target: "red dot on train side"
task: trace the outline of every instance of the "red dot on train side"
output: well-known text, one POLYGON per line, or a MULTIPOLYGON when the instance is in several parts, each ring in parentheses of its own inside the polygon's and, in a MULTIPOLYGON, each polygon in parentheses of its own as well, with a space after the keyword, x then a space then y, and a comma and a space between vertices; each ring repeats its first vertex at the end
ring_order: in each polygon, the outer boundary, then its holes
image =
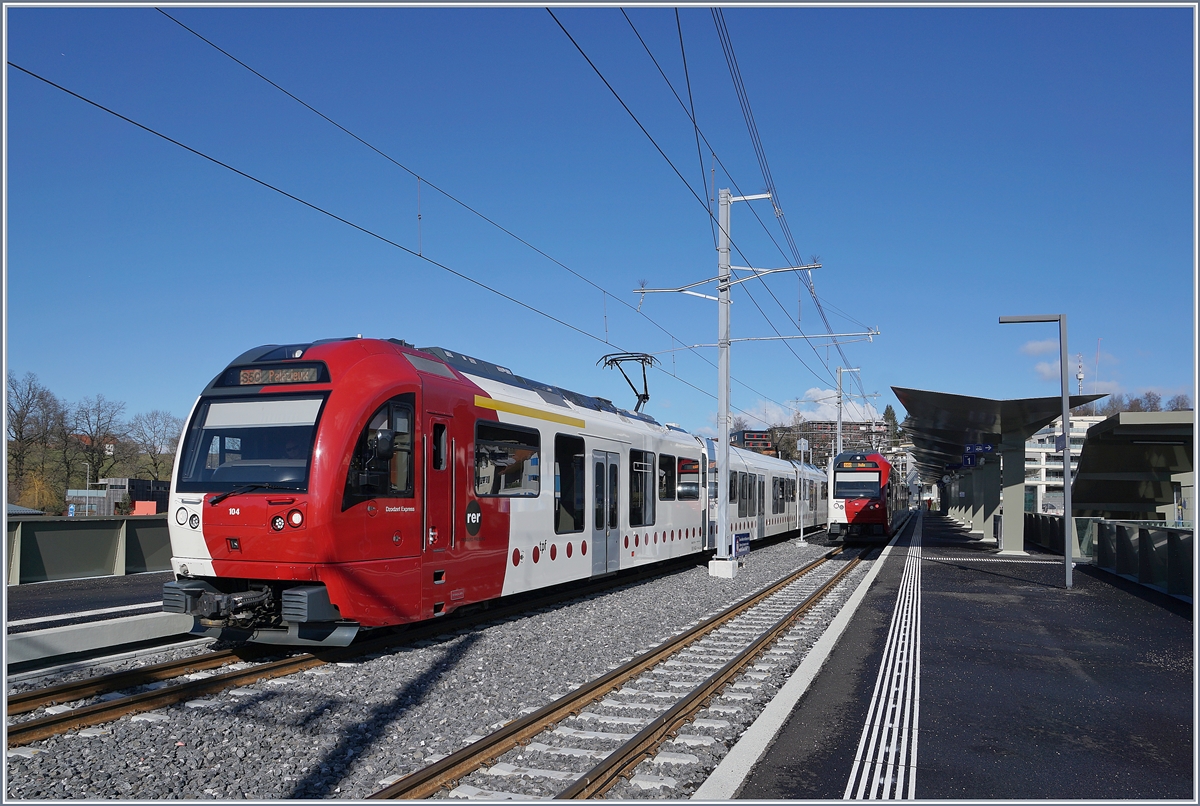
POLYGON ((520 553, 519 549, 514 549, 512 556, 512 562, 514 566, 519 565, 520 559, 520 553))
POLYGON ((572 558, 572 553, 573 548, 571 542, 568 542, 566 549, 566 554, 567 558, 572 558))
POLYGON ((552 544, 550 548, 550 558, 553 562, 556 558, 557 549, 556 551, 556 545, 552 544))
POLYGON ((533 549, 532 556, 533 562, 536 563, 539 561, 540 555, 539 547, 535 546, 533 549))
POLYGON ((624 538, 624 547, 627 548, 629 547, 629 537, 627 534, 624 538))
POLYGON ((581 541, 581 555, 586 556, 587 552, 587 541, 581 541))
POLYGON ((635 534, 634 537, 634 543, 635 547, 639 546, 640 542, 640 538, 639 535, 635 534))

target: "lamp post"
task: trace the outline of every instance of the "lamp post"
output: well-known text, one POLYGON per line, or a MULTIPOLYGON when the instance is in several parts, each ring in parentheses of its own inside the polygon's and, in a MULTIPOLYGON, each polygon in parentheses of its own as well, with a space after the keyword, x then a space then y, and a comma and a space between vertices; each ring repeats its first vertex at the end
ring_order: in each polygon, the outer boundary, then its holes
POLYGON ((1018 323, 1057 322, 1059 326, 1059 336, 1062 410, 1064 476, 1063 488, 1064 500, 1064 547, 1065 587, 1069 589, 1072 585, 1072 545, 1074 537, 1070 461, 1070 411, 1067 360, 1067 314, 1052 315, 1000 316, 999 324, 1018 323))

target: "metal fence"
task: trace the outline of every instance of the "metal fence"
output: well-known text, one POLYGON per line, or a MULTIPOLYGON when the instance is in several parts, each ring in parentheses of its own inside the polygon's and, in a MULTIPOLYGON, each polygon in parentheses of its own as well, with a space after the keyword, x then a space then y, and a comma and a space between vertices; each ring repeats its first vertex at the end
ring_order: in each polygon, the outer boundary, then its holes
POLYGON ((1098 567, 1192 602, 1193 592, 1193 530, 1134 522, 1116 521, 1099 521, 1096 528, 1095 563, 1098 567))
MULTIPOLYGON (((1094 518, 1075 518, 1080 561, 1090 560, 1096 567, 1190 602, 1193 597, 1193 529, 1166 525, 1161 521, 1119 521, 1094 518)), ((1054 553, 1063 554, 1063 516, 1025 512, 1024 543, 1038 545, 1054 553)))
POLYGON ((148 516, 98 517, 8 517, 7 522, 8 585, 169 570, 171 551, 166 515, 148 516))

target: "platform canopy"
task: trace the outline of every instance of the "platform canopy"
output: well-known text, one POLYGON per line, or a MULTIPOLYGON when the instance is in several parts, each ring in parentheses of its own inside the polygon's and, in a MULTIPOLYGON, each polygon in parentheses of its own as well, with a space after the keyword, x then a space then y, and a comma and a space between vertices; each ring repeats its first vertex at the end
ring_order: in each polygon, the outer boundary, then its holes
MULTIPOLYGON (((948 466, 961 464, 967 445, 991 445, 997 454, 1003 442, 1013 448, 1023 444, 1026 439, 1061 415, 1062 400, 1060 396, 1001 400, 903 388, 892 386, 893 391, 906 410, 907 416, 902 426, 914 445, 914 461, 923 482, 932 483, 942 478, 948 466)), ((1072 395, 1069 401, 1072 408, 1087 404, 1105 395, 1072 395)))
POLYGON ((1190 410, 1165 412, 1122 412, 1092 426, 1087 433, 1073 487, 1073 509, 1076 517, 1087 516, 1137 520, 1158 518, 1159 507, 1169 507, 1175 503, 1174 484, 1180 482, 1180 477, 1193 472, 1193 439, 1195 412, 1190 410))

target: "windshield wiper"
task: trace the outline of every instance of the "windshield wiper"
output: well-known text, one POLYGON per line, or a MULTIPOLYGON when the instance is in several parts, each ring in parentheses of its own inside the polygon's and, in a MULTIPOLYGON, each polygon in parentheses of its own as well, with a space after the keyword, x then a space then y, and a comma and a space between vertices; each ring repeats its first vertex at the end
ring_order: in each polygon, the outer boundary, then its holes
POLYGON ((274 484, 262 482, 264 483, 252 483, 226 492, 214 497, 209 503, 215 505, 229 497, 258 489, 289 490, 295 491, 295 488, 280 486, 274 484))

